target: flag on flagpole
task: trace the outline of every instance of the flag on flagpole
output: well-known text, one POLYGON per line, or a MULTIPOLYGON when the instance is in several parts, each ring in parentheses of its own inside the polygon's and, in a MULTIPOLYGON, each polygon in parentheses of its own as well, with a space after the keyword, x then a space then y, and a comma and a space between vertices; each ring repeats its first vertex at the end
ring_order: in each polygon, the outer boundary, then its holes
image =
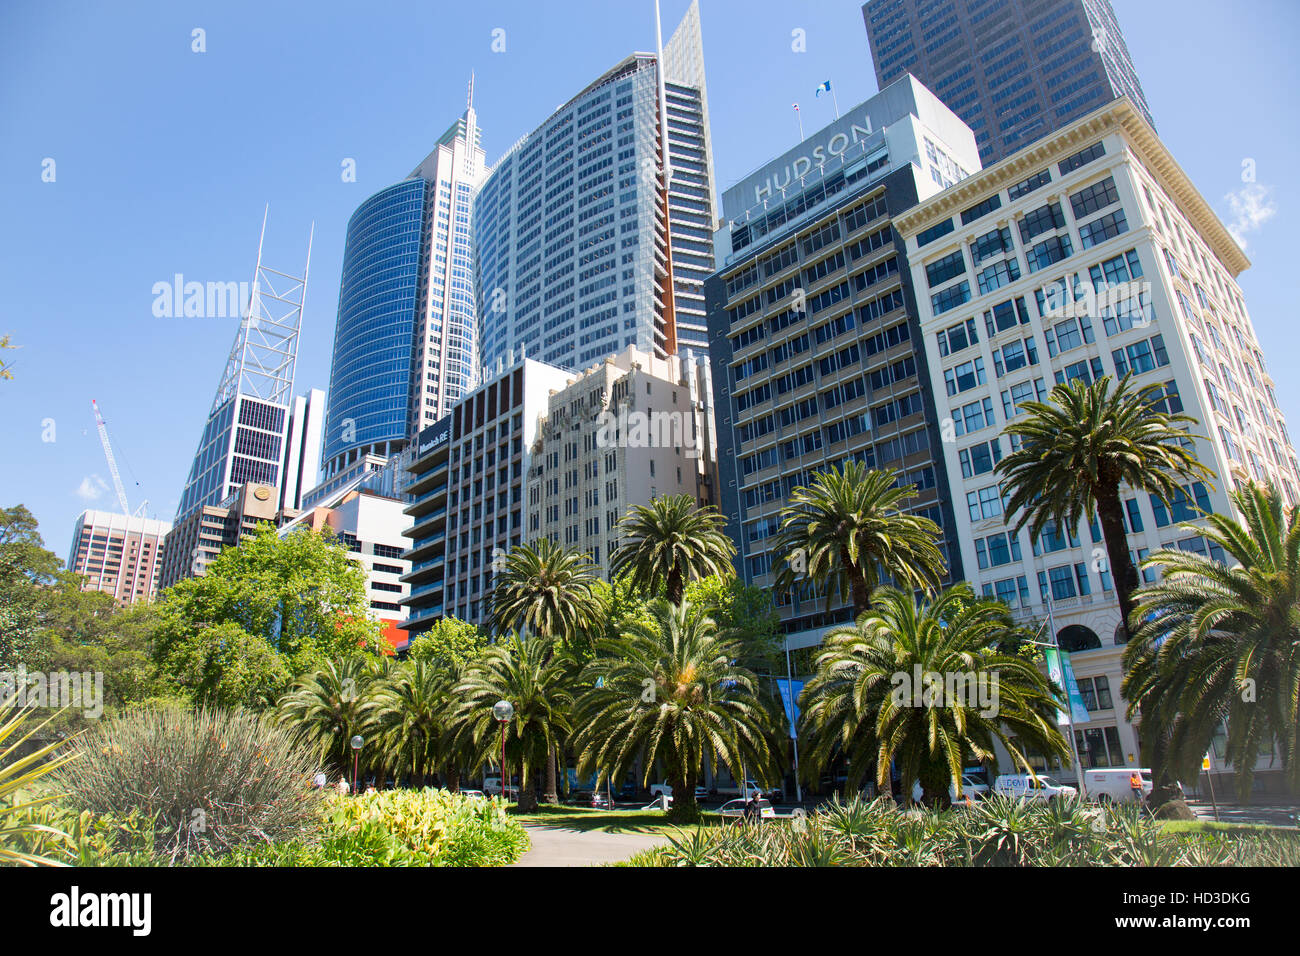
POLYGON ((839 113, 837 99, 830 80, 828 79, 818 86, 815 91, 815 97, 819 98, 822 92, 827 92, 831 94, 837 120, 839 117, 839 113))

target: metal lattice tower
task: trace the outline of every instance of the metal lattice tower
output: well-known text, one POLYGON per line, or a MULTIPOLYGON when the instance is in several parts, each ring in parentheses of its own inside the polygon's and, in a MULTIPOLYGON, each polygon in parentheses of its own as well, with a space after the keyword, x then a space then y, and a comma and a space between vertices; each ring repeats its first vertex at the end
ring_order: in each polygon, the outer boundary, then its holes
POLYGON ((295 367, 310 260, 314 223, 309 236, 306 261, 301 277, 271 269, 263 263, 263 247, 267 215, 265 210, 250 298, 212 406, 214 412, 236 394, 250 395, 269 402, 286 405, 291 401, 295 367))

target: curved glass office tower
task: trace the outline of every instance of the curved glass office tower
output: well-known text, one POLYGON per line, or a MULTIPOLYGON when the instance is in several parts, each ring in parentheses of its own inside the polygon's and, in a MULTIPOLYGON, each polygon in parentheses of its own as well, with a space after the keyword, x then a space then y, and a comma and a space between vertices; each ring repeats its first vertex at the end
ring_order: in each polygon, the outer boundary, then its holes
POLYGON ((476 258, 480 361, 491 373, 524 355, 560 367, 579 369, 631 346, 661 357, 688 348, 698 353, 708 350, 702 282, 712 270, 713 178, 698 10, 694 3, 664 49, 662 78, 656 54, 633 53, 593 82, 512 147, 484 181, 474 205, 473 228, 476 258))
POLYGON ((405 446, 414 324, 417 310, 426 201, 429 184, 417 178, 388 187, 366 200, 354 213, 348 224, 335 337, 324 450, 328 470, 332 471, 355 455, 369 453, 386 455, 405 446))
POLYGON ((380 191, 360 206, 349 222, 338 313, 324 451, 325 479, 334 478, 371 454, 386 457, 403 449, 417 433, 443 416, 471 386, 477 364, 470 225, 473 196, 484 174, 484 158, 472 103, 472 84, 468 108, 405 181, 380 191))

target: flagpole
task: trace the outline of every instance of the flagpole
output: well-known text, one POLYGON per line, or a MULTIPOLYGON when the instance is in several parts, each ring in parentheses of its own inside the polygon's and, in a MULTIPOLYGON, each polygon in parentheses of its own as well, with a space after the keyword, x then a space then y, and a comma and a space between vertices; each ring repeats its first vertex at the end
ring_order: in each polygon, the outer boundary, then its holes
POLYGON ((831 90, 836 119, 839 120, 840 114, 838 107, 837 98, 834 90, 833 83, 831 85, 831 90))

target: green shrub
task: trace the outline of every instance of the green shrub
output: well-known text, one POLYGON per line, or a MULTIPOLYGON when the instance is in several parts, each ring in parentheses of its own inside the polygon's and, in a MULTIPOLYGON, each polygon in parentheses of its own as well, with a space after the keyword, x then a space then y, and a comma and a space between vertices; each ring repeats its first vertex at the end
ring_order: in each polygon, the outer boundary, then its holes
POLYGON ((317 764, 308 750, 294 741, 291 733, 244 711, 161 709, 141 708, 104 721, 72 745, 77 757, 74 767, 60 769, 54 776, 55 786, 66 792, 68 808, 119 821, 133 814, 153 822, 151 850, 161 862, 182 860, 191 855, 218 856, 252 844, 311 839, 318 828, 324 795, 310 785, 317 764))
POLYGON ((994 796, 971 807, 944 811, 900 810, 890 800, 832 802, 804 818, 677 831, 669 835, 668 843, 632 856, 627 865, 642 866, 1172 866, 1300 866, 1300 833, 1278 832, 1167 831, 1145 808, 1132 804, 1102 807, 1076 799, 1036 803, 994 796))
POLYGON ((0 697, 0 865, 47 865, 55 861, 46 852, 63 835, 42 819, 49 816, 44 809, 58 796, 43 789, 47 777, 51 777, 75 756, 60 741, 40 748, 34 744, 35 735, 49 723, 48 719, 35 726, 27 726, 28 710, 14 706, 11 698, 0 697), (34 752, 23 754, 30 747, 34 752))
MULTIPOLYGON (((372 839, 371 828, 377 827, 390 834, 407 863, 372 863, 368 865, 462 866, 504 865, 513 862, 528 848, 529 842, 523 826, 506 813, 504 804, 497 800, 475 799, 441 790, 427 789, 419 791, 388 791, 365 794, 354 798, 332 797, 331 834, 342 834, 363 841, 372 839)), ((336 853, 347 849, 351 844, 339 843, 336 853)))

